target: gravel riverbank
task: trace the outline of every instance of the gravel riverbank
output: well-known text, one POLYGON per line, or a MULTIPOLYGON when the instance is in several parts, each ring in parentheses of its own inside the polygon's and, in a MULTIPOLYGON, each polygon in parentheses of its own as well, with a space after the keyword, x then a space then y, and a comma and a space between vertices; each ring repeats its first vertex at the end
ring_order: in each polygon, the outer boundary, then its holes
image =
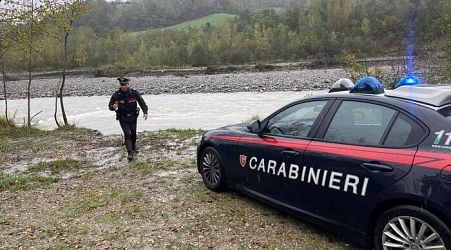
MULTIPOLYGON (((179 94, 202 93, 221 93, 234 92, 299 91, 329 88, 333 82, 342 77, 349 77, 349 74, 343 69, 307 69, 303 70, 288 70, 264 72, 231 73, 210 75, 193 75, 177 76, 173 75, 161 76, 130 76, 132 87, 137 89, 143 94, 179 94)), ((96 78, 90 77, 72 76, 67 79, 64 94, 66 96, 109 96, 117 89, 118 85, 116 78, 96 78)), ((32 81, 32 97, 50 97, 55 96, 55 92, 59 83, 58 77, 51 79, 37 79, 32 81)), ((9 99, 13 99, 26 98, 27 80, 7 81, 7 93, 9 99)), ((3 87, 0 90, 0 98, 3 98, 3 87)))

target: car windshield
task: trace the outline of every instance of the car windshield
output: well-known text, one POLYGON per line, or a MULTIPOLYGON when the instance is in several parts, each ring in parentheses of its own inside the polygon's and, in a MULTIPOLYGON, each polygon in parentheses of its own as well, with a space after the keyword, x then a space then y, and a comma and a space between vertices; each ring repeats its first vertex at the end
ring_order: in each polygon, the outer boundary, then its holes
POLYGON ((438 111, 438 112, 444 116, 449 119, 451 119, 451 106, 444 108, 438 111))

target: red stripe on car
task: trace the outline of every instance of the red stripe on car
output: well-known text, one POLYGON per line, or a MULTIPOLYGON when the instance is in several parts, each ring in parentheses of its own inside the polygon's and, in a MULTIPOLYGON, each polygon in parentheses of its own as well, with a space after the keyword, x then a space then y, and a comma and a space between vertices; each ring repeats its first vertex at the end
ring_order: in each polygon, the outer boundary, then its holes
POLYGON ((371 147, 348 145, 334 143, 318 142, 299 139, 295 140, 287 139, 282 139, 267 137, 260 138, 248 137, 224 136, 217 135, 219 136, 212 136, 212 138, 223 140, 240 142, 252 144, 264 145, 280 147, 287 147, 292 149, 307 150, 311 152, 325 153, 369 160, 377 160, 408 165, 415 164, 424 167, 435 169, 441 169, 451 164, 451 155, 447 154, 419 151, 400 149, 392 149, 371 147))
POLYGON ((400 164, 411 165, 413 162, 414 155, 409 155, 395 154, 381 151, 377 152, 377 149, 373 152, 368 151, 366 147, 361 147, 363 150, 357 148, 349 149, 339 147, 330 147, 338 144, 323 145, 324 143, 311 142, 313 143, 308 147, 308 151, 323 153, 327 153, 337 155, 347 156, 357 158, 373 160, 379 160, 387 162, 400 163, 400 164))

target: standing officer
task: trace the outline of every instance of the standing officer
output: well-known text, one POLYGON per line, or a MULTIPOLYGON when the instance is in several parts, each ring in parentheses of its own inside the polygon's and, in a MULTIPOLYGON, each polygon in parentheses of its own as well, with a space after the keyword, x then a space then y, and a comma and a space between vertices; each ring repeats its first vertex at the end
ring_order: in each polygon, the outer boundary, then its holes
POLYGON ((112 96, 108 105, 110 110, 116 112, 116 120, 119 120, 125 139, 125 143, 128 155, 127 158, 130 162, 133 158, 133 154, 136 153, 136 135, 137 119, 139 115, 139 109, 136 104, 138 103, 142 110, 144 115, 144 119, 147 120, 148 116, 148 108, 145 102, 139 93, 139 92, 129 87, 129 79, 121 77, 117 79, 120 84, 120 88, 112 96))

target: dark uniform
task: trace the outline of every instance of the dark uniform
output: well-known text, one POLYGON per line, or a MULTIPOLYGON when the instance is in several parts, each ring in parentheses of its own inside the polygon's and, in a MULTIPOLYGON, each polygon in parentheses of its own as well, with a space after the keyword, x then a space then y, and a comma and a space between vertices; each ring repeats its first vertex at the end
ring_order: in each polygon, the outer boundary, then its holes
MULTIPOLYGON (((115 92, 112 96, 109 103, 109 109, 116 112, 116 120, 119 121, 124 134, 125 139, 125 143, 128 154, 128 158, 130 161, 133 157, 133 153, 136 152, 136 134, 137 120, 139 113, 138 102, 144 114, 147 114, 148 108, 145 102, 139 93, 139 92, 129 87, 128 90, 124 92, 124 91, 120 89, 115 92), (114 109, 113 104, 118 104, 118 108, 114 109)), ((119 80, 121 84, 125 82, 128 83, 128 79, 124 78, 120 78, 119 80)))

